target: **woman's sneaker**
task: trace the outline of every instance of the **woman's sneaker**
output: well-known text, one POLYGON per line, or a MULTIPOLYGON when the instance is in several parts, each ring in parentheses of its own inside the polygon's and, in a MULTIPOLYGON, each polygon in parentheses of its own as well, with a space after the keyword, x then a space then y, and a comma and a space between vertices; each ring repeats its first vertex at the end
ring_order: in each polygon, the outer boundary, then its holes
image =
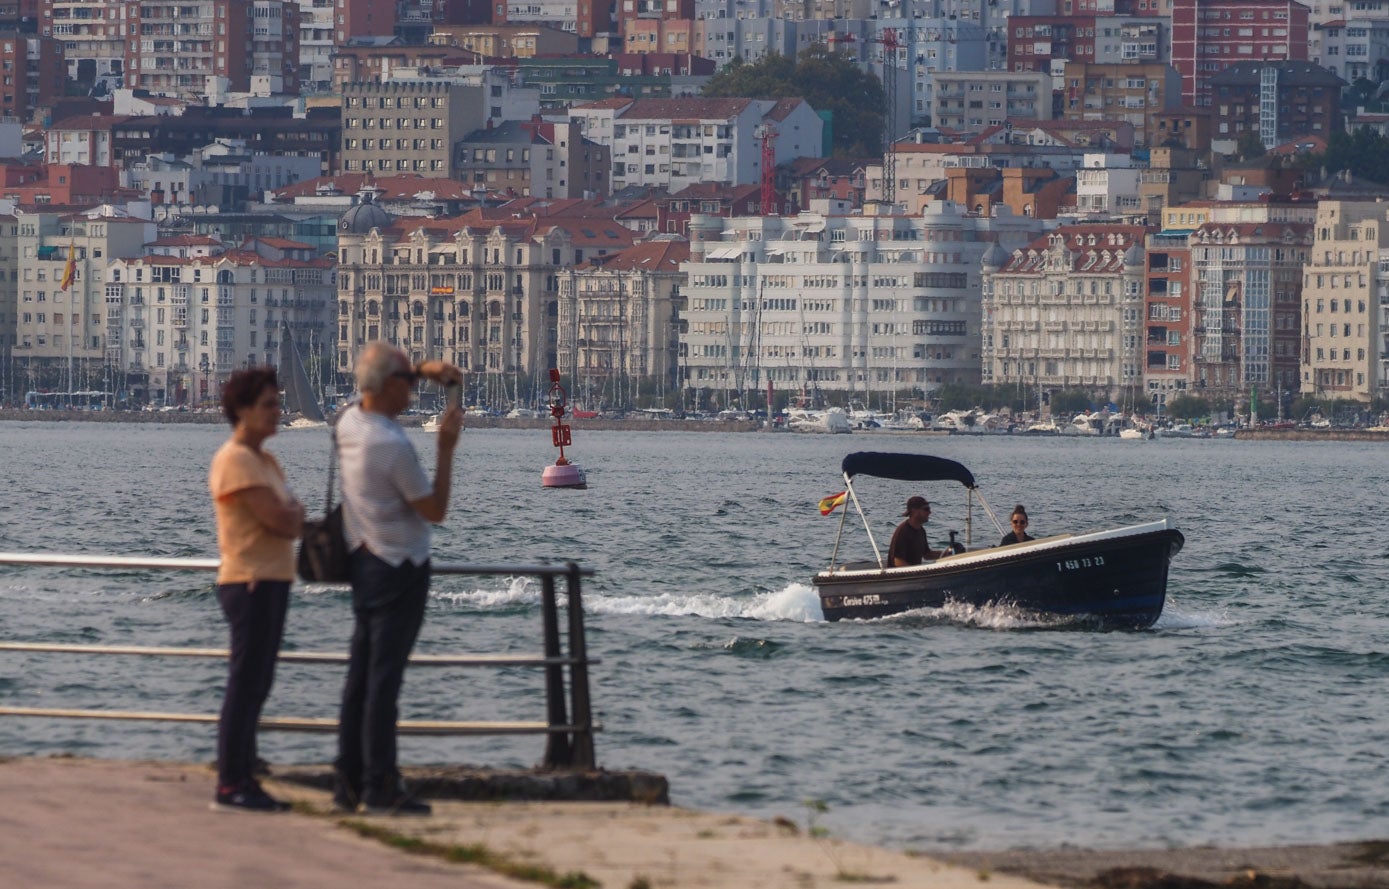
POLYGON ((277 800, 270 796, 258 784, 254 783, 244 788, 218 788, 213 808, 220 811, 237 812, 287 812, 291 807, 289 803, 277 800))

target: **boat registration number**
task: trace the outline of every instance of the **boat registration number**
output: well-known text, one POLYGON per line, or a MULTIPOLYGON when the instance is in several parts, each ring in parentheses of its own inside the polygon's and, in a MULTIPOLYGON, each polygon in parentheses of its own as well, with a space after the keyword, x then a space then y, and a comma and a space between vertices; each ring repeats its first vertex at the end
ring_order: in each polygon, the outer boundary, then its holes
POLYGON ((861 596, 847 596, 841 597, 840 602, 841 607, 851 607, 883 604, 884 600, 878 594, 866 594, 861 596))
POLYGON ((1056 562, 1057 567, 1060 572, 1079 570, 1093 567, 1102 566, 1105 564, 1103 556, 1095 556, 1078 559, 1061 561, 1056 562))

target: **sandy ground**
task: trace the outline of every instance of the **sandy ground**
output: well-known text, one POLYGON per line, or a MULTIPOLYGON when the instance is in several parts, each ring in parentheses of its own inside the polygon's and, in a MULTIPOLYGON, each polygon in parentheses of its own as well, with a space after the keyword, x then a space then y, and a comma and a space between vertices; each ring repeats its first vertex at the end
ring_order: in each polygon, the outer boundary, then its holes
POLYGON ((607 803, 487 803, 436 801, 433 817, 331 816, 328 793, 299 785, 264 782, 273 794, 302 804, 289 814, 232 814, 210 811, 214 775, 203 765, 57 758, 17 758, 0 762, 0 884, 8 889, 126 887, 145 889, 243 889, 254 886, 305 887, 407 886, 411 889, 493 889, 536 885, 502 877, 479 867, 401 851, 353 831, 353 822, 418 838, 440 848, 480 844, 512 863, 542 865, 559 875, 580 871, 606 889, 732 887, 767 889, 826 889, 852 882, 890 885, 904 889, 972 889, 986 881, 991 889, 1035 889, 1032 883, 896 852, 807 835, 803 828, 662 806, 607 803))
POLYGON ((737 887, 764 889, 825 889, 857 883, 916 889, 1036 889, 1038 883, 1090 889, 1200 889, 1217 886, 1256 889, 1389 889, 1389 841, 1256 849, 1090 850, 1073 848, 1045 851, 915 855, 809 835, 805 825, 626 803, 505 803, 434 801, 435 814, 427 818, 332 815, 327 792, 296 784, 265 782, 272 793, 298 803, 292 814, 230 814, 211 811, 213 775, 205 765, 59 758, 0 759, 0 884, 9 889, 36 887, 143 889, 243 889, 248 886, 303 887, 408 886, 412 889, 498 889, 533 886, 473 864, 452 863, 435 854, 413 854, 361 835, 360 827, 418 839, 436 850, 480 845, 508 863, 546 867, 555 875, 581 873, 606 889, 737 887))

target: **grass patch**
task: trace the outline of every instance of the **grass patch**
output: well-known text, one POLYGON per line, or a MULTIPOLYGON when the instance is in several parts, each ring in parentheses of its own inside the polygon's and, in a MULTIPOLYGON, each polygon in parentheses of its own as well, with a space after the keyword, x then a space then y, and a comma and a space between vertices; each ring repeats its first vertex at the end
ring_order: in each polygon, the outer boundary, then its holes
POLYGON ((560 874, 549 867, 518 862, 494 851, 482 844, 459 845, 439 843, 402 834, 381 826, 354 819, 345 819, 338 822, 362 837, 375 840, 406 853, 433 857, 453 863, 466 863, 481 866, 508 877, 537 883, 559 889, 600 889, 601 883, 579 870, 560 874))

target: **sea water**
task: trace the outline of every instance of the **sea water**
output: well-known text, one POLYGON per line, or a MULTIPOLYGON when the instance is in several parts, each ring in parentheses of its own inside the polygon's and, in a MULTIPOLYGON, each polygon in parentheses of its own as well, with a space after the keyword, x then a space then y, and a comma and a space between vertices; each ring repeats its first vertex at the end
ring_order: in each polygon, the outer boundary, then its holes
MULTIPOLYGON (((809 821, 811 814, 837 835, 913 849, 1288 843, 1354 839, 1389 834, 1384 701, 1389 670, 1389 543, 1381 529, 1389 453, 1378 444, 999 437, 578 431, 569 455, 588 472, 589 490, 542 489, 541 472, 556 456, 545 431, 467 430, 459 447, 451 513, 434 537, 436 559, 496 564, 572 559, 597 572, 584 586, 601 766, 663 772, 676 805, 809 821), (949 607, 869 622, 824 623, 809 578, 828 561, 841 516, 820 517, 816 501, 843 488, 838 463, 851 450, 897 450, 956 458, 971 468, 999 516, 1024 502, 1036 536, 1172 518, 1188 541, 1174 562, 1165 614, 1150 631, 1099 632, 1002 610, 949 607)), ((226 427, 58 423, 0 423, 0 551, 213 557, 216 552, 205 472, 226 427)), ((227 642, 208 574, 0 567, 0 639, 20 641, 214 647, 227 642)), ((0 653, 0 705, 216 713, 225 668, 217 661, 0 653)), ((516 578, 437 577, 418 652, 539 651, 539 585, 516 578)), ((213 726, 0 718, 0 753, 212 759, 213 726)), ((543 719, 543 700, 534 670, 413 669, 406 676, 403 719, 543 719)), ((856 486, 881 547, 911 493, 932 498, 931 541, 965 525, 963 488, 862 478, 856 486)), ((402 761, 524 767, 541 759, 540 738, 402 738, 402 761)), ((343 652, 351 627, 345 590, 295 588, 285 649, 343 652)), ((321 510, 330 444, 326 429, 285 430, 268 443, 312 514, 321 510)), ((334 717, 342 668, 282 665, 266 714, 334 717)), ((329 761, 332 736, 264 733, 261 754, 276 763, 329 761)), ((849 515, 840 558, 872 555, 858 516, 849 515)), ((409 434, 432 467, 433 437, 415 429, 409 434)), ((976 511, 976 544, 1001 534, 976 511)))

